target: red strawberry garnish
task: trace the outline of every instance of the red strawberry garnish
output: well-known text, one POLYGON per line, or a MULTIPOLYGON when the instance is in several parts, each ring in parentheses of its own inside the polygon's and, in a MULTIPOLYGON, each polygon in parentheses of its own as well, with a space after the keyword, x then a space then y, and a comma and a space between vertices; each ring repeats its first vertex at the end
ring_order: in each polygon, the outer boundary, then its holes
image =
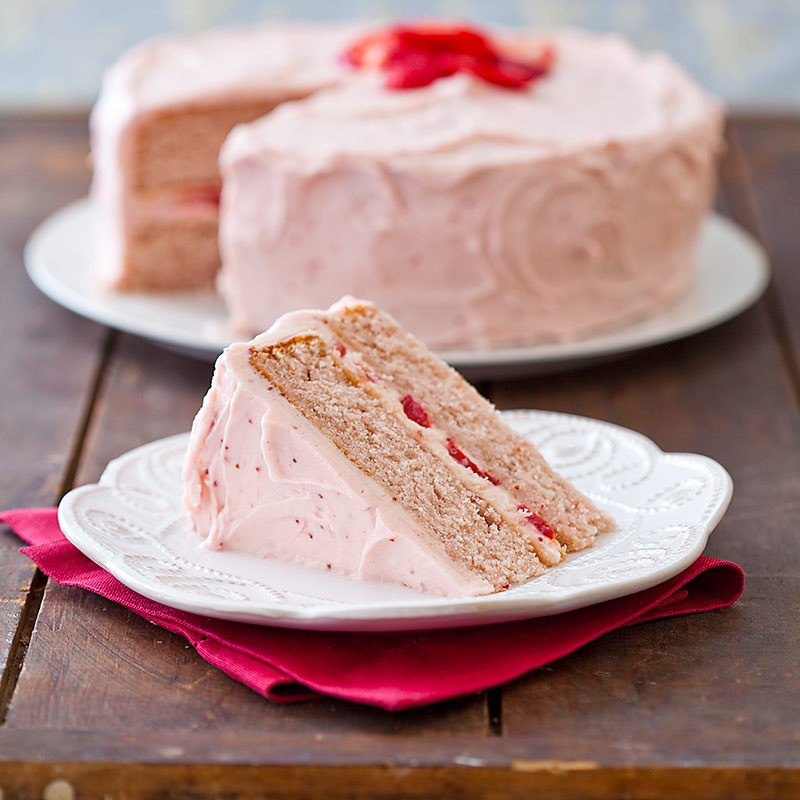
POLYGON ((343 53, 343 59, 352 66, 379 69, 386 73, 386 87, 393 89, 408 89, 421 87, 460 71, 474 75, 489 83, 509 89, 517 89, 547 74, 553 66, 554 52, 551 46, 545 46, 540 56, 535 61, 523 62, 505 58, 497 46, 489 37, 469 27, 428 24, 422 24, 415 26, 398 26, 363 37, 343 53))
POLYGON ((430 84, 440 78, 454 74, 458 69, 458 61, 449 53, 428 53, 411 51, 400 59, 395 59, 387 65, 385 87, 392 89, 404 89, 419 88, 430 84))
POLYGON ((493 84, 510 88, 520 88, 530 81, 543 75, 545 71, 538 65, 531 65, 513 61, 501 59, 492 61, 475 59, 469 66, 469 71, 486 81, 493 84))
POLYGON ((356 42, 341 55, 345 62, 357 67, 365 66, 370 67, 383 67, 386 63, 389 52, 396 44, 396 38, 392 31, 385 31, 366 36, 356 42))
POLYGON ((401 49, 435 53, 447 52, 474 56, 480 58, 495 58, 495 50, 493 45, 486 36, 473 29, 464 26, 428 25, 423 24, 413 27, 407 26, 396 27, 393 32, 401 49))

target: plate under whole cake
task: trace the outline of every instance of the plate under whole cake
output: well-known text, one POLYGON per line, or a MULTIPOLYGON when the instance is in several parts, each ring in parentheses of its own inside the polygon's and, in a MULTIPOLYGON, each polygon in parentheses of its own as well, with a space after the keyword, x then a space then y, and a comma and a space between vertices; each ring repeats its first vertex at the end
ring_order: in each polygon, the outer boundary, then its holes
MULTIPOLYGON (((440 352, 441 356, 470 379, 502 378, 567 370, 693 334, 721 323, 745 310, 760 297, 770 278, 766 253, 752 237, 728 219, 712 213, 705 222, 698 254, 695 280, 688 293, 676 303, 660 313, 623 328, 576 341, 547 343, 501 349, 440 352)), ((44 221, 31 236, 25 250, 25 263, 30 278, 45 295, 72 311, 106 325, 147 338, 167 348, 200 359, 213 361, 226 346, 237 338, 225 332, 226 312, 220 297, 212 292, 165 294, 119 294, 100 289, 91 272, 94 214, 88 199, 80 199, 59 210, 44 221)))

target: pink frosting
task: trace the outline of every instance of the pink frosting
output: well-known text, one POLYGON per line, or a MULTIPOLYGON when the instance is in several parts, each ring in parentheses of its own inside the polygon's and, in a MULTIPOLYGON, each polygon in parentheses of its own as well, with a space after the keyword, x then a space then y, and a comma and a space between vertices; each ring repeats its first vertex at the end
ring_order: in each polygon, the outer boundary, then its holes
POLYGON ((455 596, 481 595, 493 591, 491 584, 453 563, 385 493, 383 489, 354 466, 248 364, 250 348, 264 346, 294 333, 313 332, 328 337, 323 312, 298 312, 284 317, 276 327, 249 343, 233 344, 219 357, 211 387, 194 422, 184 466, 184 503, 194 528, 206 547, 247 552, 257 556, 296 561, 321 569, 329 569, 366 579, 399 583, 425 592, 455 596))
MULTIPOLYGON (((520 92, 501 90, 463 74, 412 91, 385 91, 379 75, 356 74, 349 81, 299 102, 284 105, 260 121, 234 129, 220 155, 224 181, 220 237, 223 262, 220 284, 238 331, 252 333, 295 306, 327 306, 344 292, 371 298, 432 347, 482 347, 576 338, 644 315, 670 302, 686 288, 693 271, 694 246, 712 194, 722 118, 720 107, 671 62, 660 55, 642 56, 619 38, 568 32, 553 34, 557 56, 553 73, 520 92)), ((529 35, 508 38, 513 47, 538 49, 539 40, 529 35)))

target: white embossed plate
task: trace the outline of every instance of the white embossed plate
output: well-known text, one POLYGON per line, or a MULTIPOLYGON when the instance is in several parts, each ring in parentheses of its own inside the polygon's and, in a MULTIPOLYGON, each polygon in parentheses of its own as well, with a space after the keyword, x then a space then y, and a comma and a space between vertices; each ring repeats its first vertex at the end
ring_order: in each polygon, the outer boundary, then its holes
MULTIPOLYGON (((501 378, 569 369, 689 335, 710 328, 740 313, 759 297, 769 281, 769 266, 763 250, 746 232, 727 219, 711 213, 705 222, 700 243, 695 281, 682 299, 659 313, 631 325, 577 341, 549 343, 525 347, 441 352, 441 356, 471 379, 501 378)), ((32 281, 45 294, 68 309, 109 326, 143 336, 172 349, 199 358, 213 360, 233 339, 224 334, 226 315, 221 298, 211 292, 192 292, 171 294, 123 294, 101 291, 91 275, 92 208, 85 198, 60 209, 41 224, 30 238, 25 250, 25 264, 32 281)))
POLYGON ((727 509, 732 493, 732 479, 718 463, 701 455, 663 453, 647 438, 618 426, 575 416, 537 411, 503 412, 507 423, 530 438, 554 467, 615 517, 619 529, 599 537, 591 549, 572 555, 540 577, 505 592, 477 598, 455 599, 430 596, 401 587, 363 581, 273 560, 233 553, 202 551, 181 510, 181 469, 188 433, 147 444, 109 463, 98 484, 79 487, 65 496, 58 510, 62 531, 74 545, 136 592, 172 607, 213 617, 278 626, 328 630, 374 631, 458 627, 550 615, 629 594, 662 582, 686 568, 701 554, 709 535, 727 509))

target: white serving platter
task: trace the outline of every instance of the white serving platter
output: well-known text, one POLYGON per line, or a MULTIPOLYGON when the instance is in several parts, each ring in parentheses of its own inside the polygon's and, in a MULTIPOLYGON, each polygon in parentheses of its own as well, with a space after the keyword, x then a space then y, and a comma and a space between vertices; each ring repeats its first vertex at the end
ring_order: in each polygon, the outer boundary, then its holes
MULTIPOLYGON (((623 328, 578 341, 489 350, 465 350, 438 353, 471 379, 489 379, 567 370, 693 334, 716 325, 740 313, 759 297, 769 281, 769 267, 764 251, 753 238, 728 219, 712 213, 704 223, 694 282, 686 296, 659 314, 623 328)), ((142 336, 170 349, 201 359, 213 360, 234 338, 224 334, 226 315, 221 298, 213 292, 194 292, 174 294, 123 294, 104 291, 92 278, 93 210, 85 197, 63 208, 44 221, 30 237, 25 250, 25 263, 31 279, 44 294, 72 311, 122 331, 142 336)))

